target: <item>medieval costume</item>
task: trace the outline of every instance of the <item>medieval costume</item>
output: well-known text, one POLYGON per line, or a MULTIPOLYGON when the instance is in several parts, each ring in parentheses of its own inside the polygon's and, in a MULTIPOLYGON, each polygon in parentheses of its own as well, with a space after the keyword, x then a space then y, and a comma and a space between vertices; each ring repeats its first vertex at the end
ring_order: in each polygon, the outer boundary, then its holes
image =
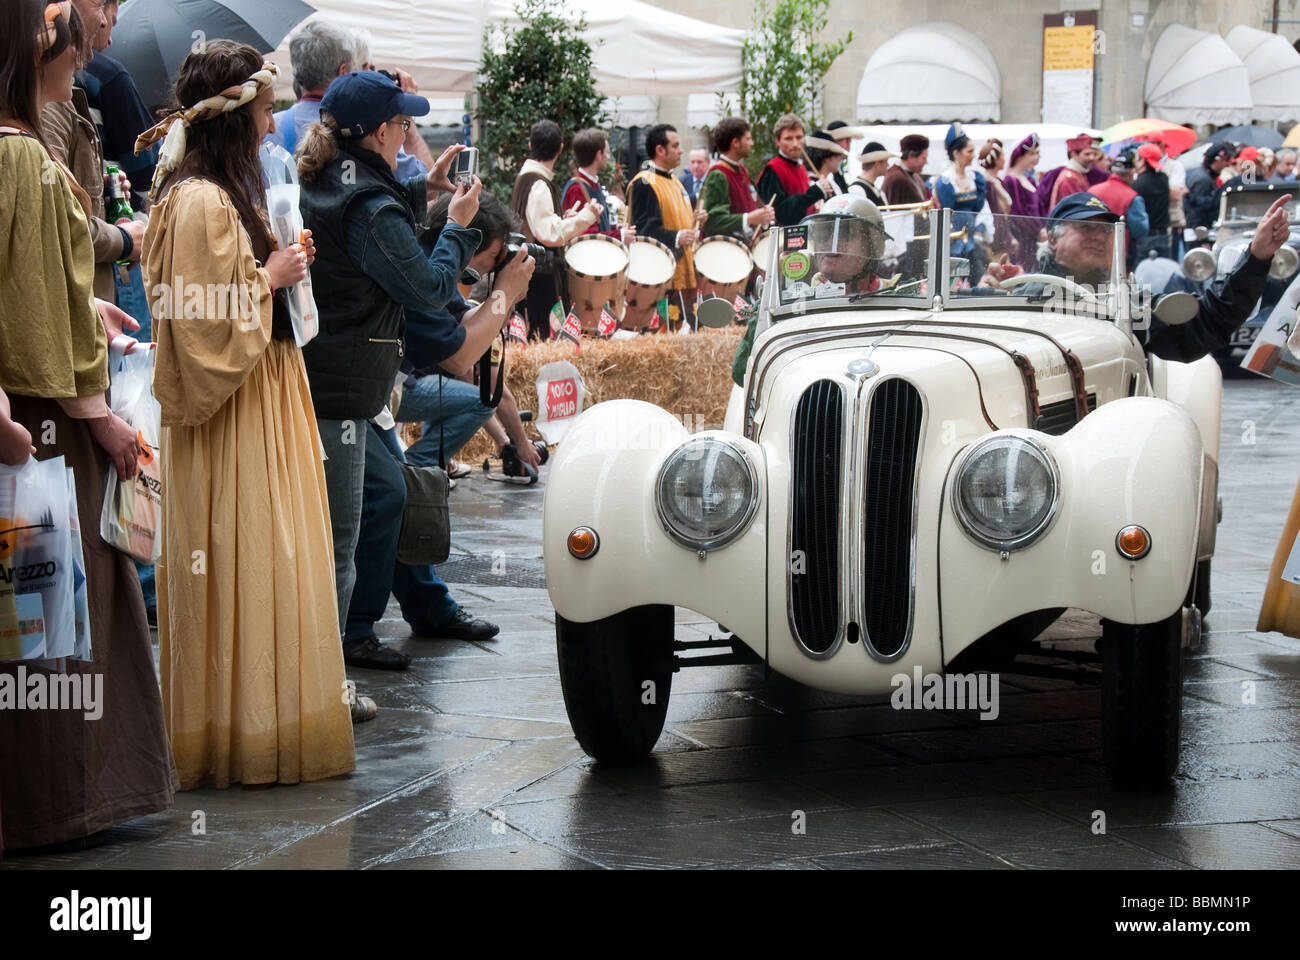
POLYGON ((782 226, 797 224, 803 217, 815 212, 817 203, 826 197, 820 186, 811 180, 808 170, 802 161, 789 158, 778 152, 768 160, 760 175, 757 187, 760 203, 766 203, 775 198, 773 204, 776 215, 776 224, 782 226))
POLYGON ((1073 156, 1092 145, 1096 140, 1086 133, 1065 141, 1070 157, 1064 165, 1047 172, 1043 177, 1038 187, 1043 211, 1051 211, 1061 199, 1074 193, 1086 192, 1093 184, 1105 182, 1108 176, 1103 170, 1089 177, 1091 167, 1085 167, 1073 156))
POLYGON ((582 207, 591 200, 597 201, 603 209, 598 219, 585 229, 581 235, 600 234, 621 240, 621 229, 612 222, 609 201, 604 189, 597 179, 579 168, 564 186, 560 208, 564 212, 576 206, 582 207))
MULTIPOLYGON (((0 806, 4 811, 2 848, 26 848, 75 840, 138 817, 170 808, 177 780, 166 735, 144 604, 134 562, 97 535, 106 482, 106 455, 93 437, 88 420, 107 416, 108 356, 106 335, 93 302, 94 253, 85 210, 74 193, 72 181, 30 132, 8 127, 0 130, 0 230, 8 239, 8 259, 0 283, 0 386, 10 398, 12 418, 39 439, 37 460, 62 456, 74 476, 85 566, 92 662, 68 662, 60 672, 25 663, 26 674, 80 675, 88 687, 93 676, 102 676, 101 715, 92 720, 81 710, 0 710, 0 806)), ((12 682, 19 664, 0 664, 12 682)))
POLYGON ((677 255, 677 265, 670 287, 668 324, 675 326, 679 322, 691 322, 693 318, 697 284, 691 249, 681 249, 676 242, 679 231, 695 228, 695 214, 684 187, 670 172, 652 165, 637 174, 629 183, 630 217, 639 237, 650 237, 664 244, 677 255))
POLYGON ((563 297, 565 270, 563 260, 563 249, 570 240, 586 231, 598 218, 585 207, 572 217, 565 218, 558 210, 561 200, 552 169, 532 158, 526 160, 515 182, 509 205, 521 221, 526 238, 553 251, 545 260, 537 262, 525 302, 525 314, 532 338, 547 339, 552 335, 550 318, 552 307, 563 297))
POLYGON ((731 160, 725 156, 720 156, 706 174, 701 191, 701 207, 709 214, 703 228, 705 233, 710 236, 727 235, 747 240, 753 233, 753 228, 747 224, 745 215, 761 206, 755 186, 743 164, 731 160))
MULTIPOLYGON (((965 236, 951 240, 950 256, 970 259, 970 277, 977 278, 983 275, 985 256, 976 236, 977 228, 976 218, 985 207, 988 186, 985 177, 974 163, 959 171, 955 163, 951 163, 934 181, 934 195, 940 207, 952 210, 951 227, 953 231, 965 231, 965 236)), ((950 158, 963 149, 970 140, 954 122, 945 138, 945 145, 950 158)))

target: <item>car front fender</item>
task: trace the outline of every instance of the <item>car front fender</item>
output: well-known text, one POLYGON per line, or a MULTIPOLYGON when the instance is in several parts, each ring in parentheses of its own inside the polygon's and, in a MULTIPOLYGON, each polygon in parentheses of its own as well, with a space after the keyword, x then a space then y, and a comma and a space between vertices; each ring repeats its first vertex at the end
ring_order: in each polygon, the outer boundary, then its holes
POLYGON ((766 473, 763 452, 757 444, 723 431, 708 431, 696 436, 717 435, 741 447, 758 476, 758 505, 751 522, 735 541, 701 555, 675 541, 665 532, 656 510, 655 479, 669 453, 692 436, 676 418, 653 404, 631 400, 615 400, 596 405, 580 415, 553 455, 544 502, 543 540, 547 586, 553 606, 564 619, 588 623, 643 604, 668 604, 688 608, 718 621, 762 652, 766 641, 766 473), (579 525, 591 527, 599 538, 598 552, 584 561, 568 552, 567 535, 579 525))
POLYGON ((941 597, 944 653, 946 660, 987 632, 1020 614, 1048 608, 1080 608, 1117 622, 1139 624, 1159 621, 1179 610, 1189 588, 1197 553, 1204 454, 1197 426, 1183 407, 1153 397, 1133 397, 1105 404, 1058 438, 1025 429, 999 432, 1030 436, 1052 453, 1061 473, 1058 511, 1046 533, 1028 547, 1002 555, 978 544, 965 533, 953 510, 952 491, 967 450, 957 456, 946 486, 940 540, 941 597), (1117 533, 1128 524, 1140 524, 1150 533, 1151 550, 1139 560, 1129 560, 1117 551, 1117 533))

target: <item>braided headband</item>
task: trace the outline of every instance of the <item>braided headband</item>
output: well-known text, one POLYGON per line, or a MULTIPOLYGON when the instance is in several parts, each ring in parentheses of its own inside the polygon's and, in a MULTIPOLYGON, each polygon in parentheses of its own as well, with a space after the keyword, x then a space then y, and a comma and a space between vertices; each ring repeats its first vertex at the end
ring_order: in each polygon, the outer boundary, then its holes
POLYGON ((269 61, 264 63, 262 68, 241 85, 233 86, 186 109, 173 113, 138 137, 135 144, 135 153, 140 153, 162 138, 163 143, 151 189, 151 197, 169 174, 179 167, 187 152, 187 128, 193 124, 209 120, 239 109, 258 97, 279 75, 279 68, 269 61))

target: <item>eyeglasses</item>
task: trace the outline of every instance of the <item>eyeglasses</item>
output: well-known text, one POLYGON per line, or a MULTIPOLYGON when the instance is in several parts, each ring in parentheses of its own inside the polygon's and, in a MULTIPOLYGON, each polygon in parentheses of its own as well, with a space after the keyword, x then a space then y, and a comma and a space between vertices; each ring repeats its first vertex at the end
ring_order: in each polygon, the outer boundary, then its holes
POLYGON ((400 124, 404 132, 408 132, 412 123, 410 118, 398 120, 396 119, 388 122, 393 123, 400 124))
POLYGON ((1113 231, 1112 224, 1100 221, 1076 221, 1067 221, 1067 225, 1072 229, 1086 236, 1103 237, 1110 235, 1113 231))

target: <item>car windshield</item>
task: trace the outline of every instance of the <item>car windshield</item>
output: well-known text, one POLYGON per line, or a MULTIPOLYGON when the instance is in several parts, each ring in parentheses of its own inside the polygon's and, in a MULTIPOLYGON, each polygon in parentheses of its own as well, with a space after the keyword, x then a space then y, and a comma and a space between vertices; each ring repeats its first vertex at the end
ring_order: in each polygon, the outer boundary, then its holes
POLYGON ((761 265, 776 277, 779 306, 807 305, 815 301, 846 298, 853 302, 879 300, 896 304, 905 299, 927 304, 931 295, 932 246, 930 240, 931 209, 928 204, 878 208, 880 220, 846 216, 811 216, 800 224, 779 229, 770 263, 761 265))
MULTIPOLYGON (((1262 218, 1272 204, 1280 197, 1289 192, 1295 195, 1296 191, 1283 184, 1274 189, 1248 189, 1227 191, 1221 197, 1221 221, 1256 220, 1262 218)), ((1287 208, 1292 220, 1295 221, 1297 216, 1297 203, 1294 198, 1287 208)))
POLYGON ((1109 313, 1110 295, 1123 280, 1123 256, 1117 257, 1118 225, 1099 220, 1069 220, 1053 222, 1043 218, 989 214, 987 207, 979 213, 952 210, 948 246, 948 296, 955 306, 962 302, 986 305, 989 297, 1008 296, 1025 305, 1049 304, 1056 311, 1075 312, 1078 307, 1092 314, 1109 313))

